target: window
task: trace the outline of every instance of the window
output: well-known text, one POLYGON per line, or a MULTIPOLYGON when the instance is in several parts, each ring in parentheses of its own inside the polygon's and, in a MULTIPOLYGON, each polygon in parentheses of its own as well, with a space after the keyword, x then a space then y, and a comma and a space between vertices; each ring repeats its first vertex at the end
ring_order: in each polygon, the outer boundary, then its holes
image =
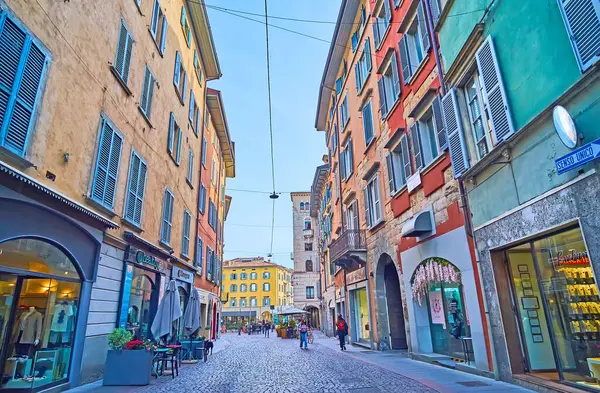
POLYGON ((263 277, 265 279, 269 279, 271 275, 270 276, 270 272, 263 272, 262 278, 263 277))
POLYGON ((370 228, 374 227, 382 221, 382 215, 380 194, 379 185, 379 178, 376 174, 368 183, 364 191, 363 200, 364 198, 365 211, 365 215, 367 223, 367 227, 370 228))
POLYGON ((124 85, 127 85, 128 81, 131 58, 133 42, 134 42, 133 38, 123 20, 121 20, 120 30, 118 39, 117 50, 113 70, 124 85))
POLYGON ((310 204, 311 203, 307 202, 305 204, 305 210, 309 211, 310 209, 310 204))
POLYGON ((253 283, 251 283, 250 286, 250 292, 256 292, 257 290, 257 284, 253 283))
POLYGON ((270 298, 269 296, 265 296, 264 298, 263 296, 263 306, 270 306, 270 298))
POLYGON ((600 35, 597 33, 600 28, 600 10, 596 0, 570 1, 563 1, 558 2, 568 35, 571 41, 576 58, 582 72, 586 70, 600 59, 600 35))
POLYGON ((300 202, 300 205, 299 206, 301 211, 305 210, 304 209, 304 202, 300 202))
POLYGON ((345 213, 346 215, 346 225, 348 230, 356 230, 360 229, 358 210, 357 202, 355 199, 353 202, 349 204, 347 208, 345 213))
POLYGON ((190 98, 188 115, 188 119, 195 135, 198 136, 200 120, 200 113, 199 108, 197 104, 193 90, 190 90, 190 98))
POLYGON ((170 117, 168 136, 168 151, 171 157, 178 166, 180 164, 182 140, 183 138, 181 129, 175 119, 173 112, 171 112, 170 117))
POLYGON ((186 40, 187 46, 189 47, 191 46, 192 36, 191 28, 188 20, 187 17, 185 6, 182 6, 181 17, 181 24, 184 35, 184 37, 186 40))
POLYGON ((235 284, 230 284, 230 292, 237 292, 237 285, 235 284))
POLYGON ((187 88, 187 74, 182 62, 180 53, 178 50, 176 53, 176 57, 174 71, 174 85, 176 89, 179 98, 182 105, 184 105, 186 92, 187 88))
POLYGON ((256 297, 251 297, 250 300, 250 306, 253 307, 257 306, 257 301, 256 297))
POLYGON ((341 105, 340 106, 340 120, 342 125, 341 129, 344 130, 346 125, 347 125, 349 119, 348 108, 348 101, 347 94, 342 101, 341 105))
POLYGON ((146 65, 143 84, 140 102, 139 107, 142 113, 147 120, 150 121, 151 117, 152 102, 154 89, 156 81, 156 79, 147 65, 146 65))
POLYGON ((363 52, 359 59, 355 65, 355 70, 356 84, 357 92, 360 94, 364 86, 372 67, 372 65, 370 39, 368 37, 364 46, 363 52))
POLYGON ((211 172, 211 181, 213 184, 214 186, 216 179, 216 161, 213 157, 212 161, 211 172))
POLYGON ((313 264, 312 260, 306 260, 305 265, 305 271, 308 272, 313 272, 313 264))
POLYGON ((202 147, 201 158, 202 165, 206 168, 206 154, 207 144, 206 139, 203 135, 202 147))
POLYGON ((167 188, 166 188, 164 193, 163 210, 161 228, 161 238, 160 240, 163 244, 168 245, 170 244, 172 225, 173 212, 174 196, 172 192, 167 188))
POLYGON ((419 68, 427 53, 430 47, 429 35, 424 14, 423 3, 420 2, 417 9, 417 14, 413 21, 399 42, 400 62, 402 65, 402 71, 404 82, 407 85, 412 77, 419 68))
POLYGON ((263 291, 270 291, 270 283, 263 283, 263 291))
POLYGON ((240 276, 240 280, 246 280, 247 278, 247 273, 241 273, 240 276))
POLYGON ((438 155, 439 151, 436 138, 437 133, 434 124, 432 111, 430 110, 410 128, 414 160, 416 171, 430 164, 438 155))
POLYGON ((397 55, 395 51, 394 51, 391 56, 390 62, 378 82, 378 88, 380 104, 381 119, 385 118, 400 96, 401 92, 397 55))
POLYGON ((231 273, 230 275, 230 279, 232 280, 236 280, 237 278, 237 274, 235 273, 231 273))
POLYGON ((405 133, 400 139, 400 142, 388 155, 386 159, 387 163, 388 179, 390 191, 390 195, 392 195, 401 189, 406 184, 407 178, 412 175, 412 167, 410 159, 408 143, 408 139, 405 133))
POLYGON ((315 295, 314 286, 307 286, 306 289, 306 299, 314 299, 315 297, 315 295))
POLYGON ((312 243, 305 243, 304 245, 305 251, 312 251, 313 247, 312 243))
POLYGON ((255 272, 251 272, 250 275, 250 279, 252 280, 256 280, 257 278, 257 273, 255 272))
POLYGON ((197 50, 194 50, 194 67, 199 85, 202 86, 203 75, 200 63, 200 59, 197 50))
POLYGON ((348 180, 353 172, 353 152, 352 139, 349 137, 342 150, 340 153, 340 168, 342 179, 344 181, 348 180))
POLYGON ((191 187, 193 188, 193 182, 194 162, 194 154, 191 148, 189 148, 188 151, 188 166, 187 171, 186 180, 190 186, 191 187))
POLYGON ((128 187, 125 210, 125 219, 138 226, 141 226, 142 213, 145 189, 147 169, 147 165, 140 155, 133 151, 131 156, 128 187))
POLYGON ((202 184, 201 183, 201 188, 199 198, 199 210, 201 214, 204 214, 205 213, 206 201, 207 191, 206 187, 202 184))
POLYGON ((331 149, 334 155, 336 153, 338 142, 338 128, 336 123, 334 126, 334 129, 332 137, 332 147, 331 149))
POLYGON ((492 143, 492 137, 488 127, 487 107, 484 112, 480 109, 485 108, 485 104, 482 99, 482 92, 477 72, 475 73, 466 84, 464 89, 464 93, 467 104, 472 133, 476 147, 477 154, 479 159, 483 158, 491 149, 492 143))
POLYGON ((99 143, 91 195, 92 200, 111 210, 113 209, 115 199, 123 138, 121 134, 117 132, 113 124, 106 118, 102 116, 101 127, 101 134, 99 143))
POLYGON ((370 99, 362 108, 363 126, 366 144, 369 145, 374 139, 373 119, 372 112, 372 104, 370 99))
POLYGON ((46 53, 27 32, 19 27, 6 13, 0 11, 0 22, 4 16, 4 22, 0 27, 0 50, 2 61, 0 80, 0 120, 0 145, 21 157, 25 155, 28 139, 33 129, 33 119, 42 90, 41 86, 46 66, 46 53))
POLYGON ((203 260, 203 252, 204 244, 202 239, 198 236, 197 237, 196 252, 196 256, 194 262, 194 267, 195 265, 199 269, 199 273, 202 274, 203 260))
POLYGON ((373 24, 374 35, 375 45, 378 50, 389 26, 392 16, 390 7, 389 0, 383 0, 383 5, 375 15, 375 20, 373 24))
POLYGON ((184 212, 183 220, 182 241, 181 252, 182 256, 187 257, 189 254, 190 232, 191 220, 191 215, 190 211, 186 209, 184 212))
POLYGON ((243 296, 240 300, 240 307, 246 307, 247 305, 247 299, 244 297, 243 296))
POLYGON ((209 213, 208 222, 211 227, 214 230, 218 229, 217 228, 218 214, 216 206, 209 197, 209 213))
POLYGON ((311 228, 311 222, 310 218, 306 217, 308 218, 305 218, 304 225, 304 229, 306 230, 310 230, 311 228))
POLYGON ((236 307, 236 298, 230 298, 229 303, 229 307, 236 307))
POLYGON ((207 280, 213 281, 214 275, 214 252, 208 245, 206 248, 206 260, 207 258, 206 266, 207 264, 206 272, 206 276, 207 280))
POLYGON ((161 55, 164 55, 166 44, 167 28, 168 24, 164 13, 160 6, 159 1, 155 0, 154 3, 150 31, 155 43, 157 46, 161 55))

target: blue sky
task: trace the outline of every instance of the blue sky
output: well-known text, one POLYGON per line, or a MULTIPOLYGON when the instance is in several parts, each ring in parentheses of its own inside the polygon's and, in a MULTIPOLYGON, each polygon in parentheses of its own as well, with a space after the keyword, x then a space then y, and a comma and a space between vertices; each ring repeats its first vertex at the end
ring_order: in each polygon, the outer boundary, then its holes
MULTIPOLYGON (((266 256, 270 248, 272 202, 266 194, 233 191, 229 189, 271 190, 271 173, 266 69, 265 26, 208 7, 208 11, 223 75, 221 80, 210 82, 209 86, 222 91, 229 128, 236 145, 236 178, 227 180, 227 194, 234 198, 225 226, 225 259, 249 256, 266 256)), ((284 192, 275 203, 275 230, 272 261, 292 268, 290 253, 293 249, 292 234, 292 217, 290 191, 309 191, 315 171, 325 153, 324 133, 315 131, 314 124, 318 92, 329 44, 270 27, 269 31, 276 187, 277 191, 284 192)), ((296 2, 281 0, 270 0, 269 15, 314 20, 336 21, 340 0, 304 0, 296 2)), ((269 23, 325 39, 331 40, 334 24, 317 24, 271 19, 269 23)), ((264 15, 264 1, 206 0, 206 4, 264 15)), ((265 20, 260 17, 245 15, 251 18, 265 20)))

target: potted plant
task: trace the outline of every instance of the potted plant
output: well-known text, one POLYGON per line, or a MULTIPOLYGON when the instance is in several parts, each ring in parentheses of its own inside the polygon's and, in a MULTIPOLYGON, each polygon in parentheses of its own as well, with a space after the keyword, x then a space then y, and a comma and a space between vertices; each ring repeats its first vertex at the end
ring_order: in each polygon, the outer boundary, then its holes
POLYGON ((287 330, 288 324, 284 322, 284 323, 281 324, 280 331, 280 335, 282 339, 286 339, 287 337, 287 330))
POLYGON ((104 372, 103 385, 108 386, 136 386, 149 385, 151 378, 153 351, 156 347, 150 340, 132 340, 133 334, 122 328, 116 328, 108 337, 108 343, 109 349, 106 360, 104 372))
POLYGON ((296 322, 294 319, 290 319, 287 330, 287 337, 289 338, 293 338, 294 336, 294 331, 296 327, 296 322))
POLYGON ((280 325, 276 325, 276 329, 277 337, 281 337, 281 329, 280 325))

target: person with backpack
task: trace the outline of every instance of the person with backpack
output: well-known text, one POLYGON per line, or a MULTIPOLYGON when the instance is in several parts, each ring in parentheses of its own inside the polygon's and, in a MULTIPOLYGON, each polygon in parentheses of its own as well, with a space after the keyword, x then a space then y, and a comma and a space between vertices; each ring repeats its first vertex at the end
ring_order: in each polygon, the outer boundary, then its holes
POLYGON ((308 327, 305 321, 303 319, 300 324, 300 329, 299 327, 300 335, 300 347, 301 349, 308 349, 308 343, 307 339, 308 333, 308 327), (304 344, 304 348, 303 348, 303 344, 304 344))
POLYGON ((341 350, 346 350, 345 341, 346 343, 346 337, 348 334, 348 326, 346 322, 342 316, 338 315, 337 325, 336 328, 341 350))

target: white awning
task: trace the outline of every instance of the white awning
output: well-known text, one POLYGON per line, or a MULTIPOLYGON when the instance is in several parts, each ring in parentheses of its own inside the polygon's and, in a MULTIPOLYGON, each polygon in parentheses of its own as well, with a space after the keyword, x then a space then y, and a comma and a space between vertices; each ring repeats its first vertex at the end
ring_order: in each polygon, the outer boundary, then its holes
POLYGON ((404 237, 420 237, 429 234, 433 231, 433 216, 432 211, 428 210, 427 211, 423 211, 417 214, 403 225, 401 236, 404 237))

